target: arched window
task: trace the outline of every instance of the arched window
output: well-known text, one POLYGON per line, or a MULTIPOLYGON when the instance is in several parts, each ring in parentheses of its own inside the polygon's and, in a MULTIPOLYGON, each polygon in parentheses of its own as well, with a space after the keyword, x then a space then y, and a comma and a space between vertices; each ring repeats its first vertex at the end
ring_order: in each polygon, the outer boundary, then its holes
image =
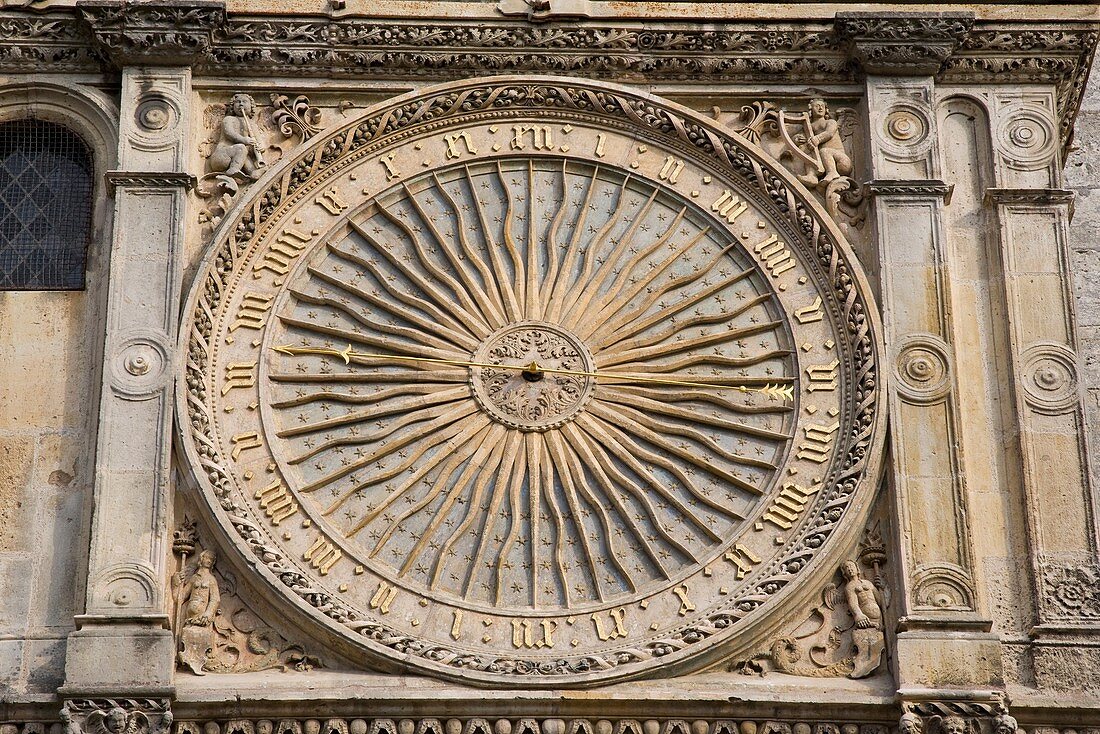
POLYGON ((88 146, 76 134, 64 127, 39 120, 20 120, 0 124, 0 290, 71 290, 84 288, 87 251, 91 235, 93 178, 93 158, 88 146))

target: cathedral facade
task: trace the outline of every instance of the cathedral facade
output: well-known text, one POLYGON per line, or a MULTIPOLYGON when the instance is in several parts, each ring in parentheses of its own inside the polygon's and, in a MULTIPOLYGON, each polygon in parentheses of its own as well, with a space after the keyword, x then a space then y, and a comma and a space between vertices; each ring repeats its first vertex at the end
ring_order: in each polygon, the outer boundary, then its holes
POLYGON ((0 658, 0 734, 1080 734, 1100 731, 1099 280, 1100 85, 1088 86, 1100 16, 1090 4, 613 2, 602 0, 298 0, 23 0, 0 8, 0 658))

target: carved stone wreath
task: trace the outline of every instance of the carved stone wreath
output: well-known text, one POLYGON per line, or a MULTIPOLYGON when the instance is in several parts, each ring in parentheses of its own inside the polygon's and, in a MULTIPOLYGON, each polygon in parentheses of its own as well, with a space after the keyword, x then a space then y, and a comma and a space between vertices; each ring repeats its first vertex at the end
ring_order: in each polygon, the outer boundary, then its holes
MULTIPOLYGON (((186 365, 178 392, 179 410, 188 435, 184 442, 197 479, 218 498, 220 522, 233 528, 263 570, 324 617, 376 644, 421 661, 424 666, 463 680, 562 685, 571 676, 622 668, 621 678, 642 673, 637 664, 692 649, 748 617, 758 636, 776 621, 756 613, 809 568, 822 568, 836 561, 824 548, 835 536, 852 537, 858 529, 868 493, 856 489, 875 486, 883 435, 877 410, 883 399, 875 309, 865 301, 862 277, 836 229, 823 212, 791 188, 788 175, 745 142, 675 107, 620 88, 541 77, 529 79, 491 79, 451 85, 377 108, 352 123, 317 139, 300 160, 266 176, 250 199, 228 214, 215 238, 217 249, 208 255, 187 307, 191 326, 181 339, 186 365), (416 131, 480 114, 498 114, 508 110, 579 116, 619 129, 642 130, 647 137, 708 160, 751 194, 832 287, 830 308, 845 332, 854 361, 843 366, 849 376, 850 435, 839 436, 839 457, 807 512, 811 517, 773 560, 755 571, 754 585, 729 597, 725 607, 697 624, 673 630, 663 639, 603 656, 569 657, 568 653, 553 661, 460 653, 399 632, 375 619, 363 619, 334 596, 318 588, 266 540, 266 532, 231 495, 232 480, 211 430, 210 375, 205 372, 213 325, 230 274, 281 211, 315 190, 342 166, 416 131)), ((510 418, 529 422, 527 430, 540 430, 539 421, 567 421, 569 412, 586 399, 584 379, 557 383, 548 408, 510 407, 510 418)), ((549 334, 533 325, 516 339, 538 342, 535 349, 556 351, 569 363, 584 367, 586 356, 566 334, 549 334)), ((482 397, 492 403, 503 386, 484 368, 482 397)), ((507 345, 494 342, 488 352, 507 345)))

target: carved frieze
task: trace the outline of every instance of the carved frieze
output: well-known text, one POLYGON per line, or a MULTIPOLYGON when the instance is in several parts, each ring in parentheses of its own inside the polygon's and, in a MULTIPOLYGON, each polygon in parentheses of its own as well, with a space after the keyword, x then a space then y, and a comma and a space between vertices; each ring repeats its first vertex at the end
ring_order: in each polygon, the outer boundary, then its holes
POLYGON ((903 702, 903 711, 898 724, 898 734, 1024 734, 1015 717, 1010 714, 1007 702, 1001 693, 991 693, 982 698, 968 699, 964 698, 937 700, 933 699, 903 702))
POLYGON ((1058 91, 1059 135, 1064 147, 1068 141, 1098 34, 1094 23, 1063 24, 1059 29, 1035 29, 941 15, 928 19, 841 17, 836 25, 809 22, 800 28, 777 29, 741 22, 718 30, 673 23, 664 31, 593 22, 573 27, 538 26, 507 21, 486 25, 440 21, 412 23, 386 20, 226 17, 218 4, 193 1, 184 6, 101 2, 81 7, 81 21, 62 11, 28 17, 12 11, 0 16, 0 69, 52 71, 95 68, 104 59, 150 58, 153 62, 194 59, 196 73, 230 74, 321 75, 367 74, 390 78, 454 78, 487 71, 568 74, 622 79, 643 72, 652 81, 705 77, 726 83, 797 77, 807 83, 855 79, 848 49, 871 64, 892 64, 901 70, 937 72, 950 82, 996 81, 1054 83, 1058 91))

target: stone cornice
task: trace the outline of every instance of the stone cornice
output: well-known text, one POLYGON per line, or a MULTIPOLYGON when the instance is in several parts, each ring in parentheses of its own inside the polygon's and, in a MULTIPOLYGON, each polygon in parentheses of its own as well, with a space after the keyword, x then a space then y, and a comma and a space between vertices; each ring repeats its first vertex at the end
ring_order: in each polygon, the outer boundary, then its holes
POLYGON ((188 64, 196 74, 333 78, 348 77, 406 81, 455 79, 488 73, 550 73, 621 81, 672 82, 704 78, 714 83, 784 82, 797 77, 799 84, 854 83, 862 71, 933 74, 949 83, 1049 83, 1057 88, 1062 140, 1067 145, 1100 29, 1096 21, 973 21, 967 14, 949 13, 919 16, 899 14, 874 20, 856 13, 840 14, 835 22, 807 21, 779 24, 761 21, 727 21, 717 26, 673 21, 645 24, 599 20, 535 23, 497 18, 423 21, 290 15, 252 16, 225 13, 223 3, 204 1, 124 3, 113 0, 83 0, 72 10, 37 12, 10 10, 0 13, 0 72, 53 72, 96 71, 125 64, 188 64))

